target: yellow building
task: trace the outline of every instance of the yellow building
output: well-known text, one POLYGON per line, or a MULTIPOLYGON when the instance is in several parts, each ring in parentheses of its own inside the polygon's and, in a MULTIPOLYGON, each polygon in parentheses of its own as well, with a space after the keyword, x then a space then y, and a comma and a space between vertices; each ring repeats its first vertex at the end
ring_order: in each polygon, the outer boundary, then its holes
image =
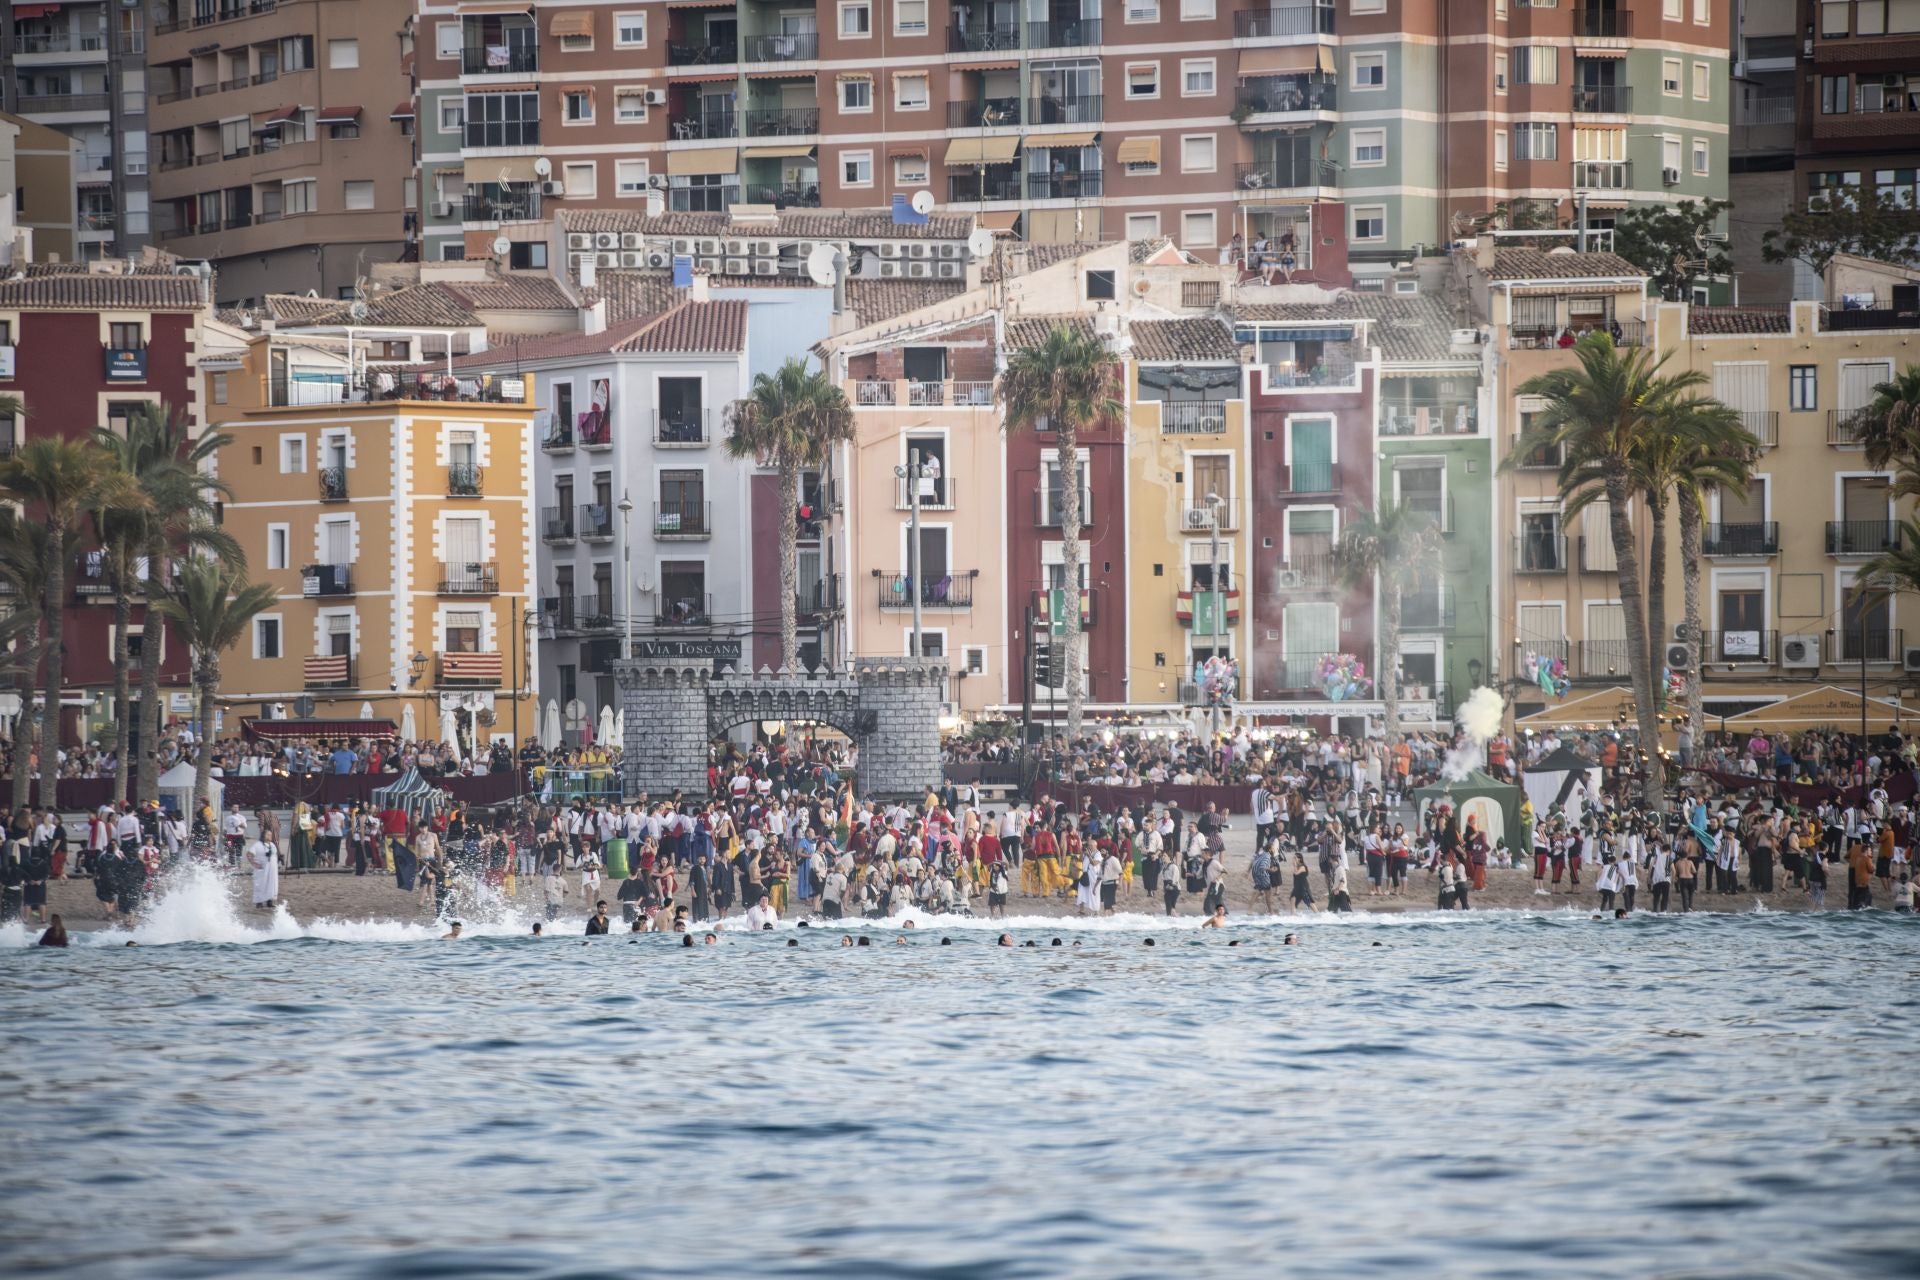
POLYGON ((404 736, 444 738, 450 726, 469 747, 535 732, 535 631, 528 625, 534 588, 532 405, 520 378, 462 382, 443 399, 360 399, 365 356, 339 339, 264 337, 251 343, 232 369, 210 374, 209 418, 232 439, 217 454, 218 476, 231 488, 222 523, 247 552, 249 577, 274 587, 280 603, 254 621, 249 640, 223 658, 222 703, 230 715, 294 715, 315 721, 315 733, 350 732, 367 720, 388 722, 404 736))

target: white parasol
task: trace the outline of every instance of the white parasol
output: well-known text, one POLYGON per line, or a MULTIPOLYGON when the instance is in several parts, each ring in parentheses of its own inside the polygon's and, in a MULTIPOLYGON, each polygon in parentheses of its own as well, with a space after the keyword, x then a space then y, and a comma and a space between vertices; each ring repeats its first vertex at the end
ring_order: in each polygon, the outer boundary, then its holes
POLYGON ((541 722, 540 733, 540 745, 546 750, 556 750, 560 745, 562 737, 560 722, 560 709, 557 700, 550 699, 546 702, 541 722))
POLYGON ((596 742, 603 745, 612 741, 615 731, 613 707, 609 704, 603 706, 598 718, 597 735, 596 742))

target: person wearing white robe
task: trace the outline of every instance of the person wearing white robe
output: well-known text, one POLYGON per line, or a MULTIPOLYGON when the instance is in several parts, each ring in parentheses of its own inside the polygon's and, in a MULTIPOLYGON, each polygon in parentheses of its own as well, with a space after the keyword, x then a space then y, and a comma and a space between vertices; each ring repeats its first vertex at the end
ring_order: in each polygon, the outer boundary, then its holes
POLYGON ((1089 848, 1082 856, 1080 880, 1075 897, 1077 907, 1082 914, 1097 914, 1100 910, 1100 881, 1102 870, 1102 860, 1097 850, 1089 848))
POLYGON ((253 905, 258 909, 272 906, 278 895, 278 852, 273 844, 263 839, 256 838, 248 847, 247 853, 248 863, 252 873, 252 893, 253 905))

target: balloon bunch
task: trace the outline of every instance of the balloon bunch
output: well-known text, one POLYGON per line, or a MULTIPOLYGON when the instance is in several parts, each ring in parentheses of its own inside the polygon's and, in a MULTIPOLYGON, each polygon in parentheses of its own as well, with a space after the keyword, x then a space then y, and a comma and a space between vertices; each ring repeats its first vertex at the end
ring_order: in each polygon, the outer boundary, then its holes
POLYGON ((1528 654, 1524 660, 1524 673, 1527 680, 1538 685, 1542 692, 1553 698, 1564 698, 1570 689, 1571 682, 1564 659, 1556 657, 1550 658, 1528 654))
POLYGON ((1317 666, 1315 679, 1330 700, 1339 701, 1364 696, 1372 690, 1373 680, 1366 675, 1363 662, 1353 655, 1341 653, 1324 655, 1317 666))
POLYGON ((1203 688, 1208 705, 1223 705, 1231 702, 1235 696, 1238 678, 1238 666, 1236 660, 1216 655, 1195 663, 1195 682, 1203 688))

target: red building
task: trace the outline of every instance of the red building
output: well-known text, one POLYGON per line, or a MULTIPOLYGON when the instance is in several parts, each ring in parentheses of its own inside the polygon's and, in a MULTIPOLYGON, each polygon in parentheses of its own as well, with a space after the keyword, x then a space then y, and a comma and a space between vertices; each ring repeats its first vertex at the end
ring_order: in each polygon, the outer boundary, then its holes
MULTIPOLYGON (((28 266, 23 276, 0 281, 0 394, 17 398, 23 412, 0 423, 0 452, 11 453, 24 441, 51 435, 82 439, 98 426, 120 426, 142 404, 163 403, 198 420, 196 349, 202 318, 208 315, 209 282, 195 274, 172 274, 171 268, 147 267, 131 274, 107 274, 76 266, 28 266)), ((83 552, 70 574, 73 587, 65 612, 64 704, 68 739, 97 732, 115 718, 109 695, 114 681, 112 600, 95 561, 83 552)), ((161 654, 163 691, 188 686, 185 646, 171 645, 161 654)), ((144 606, 135 603, 129 639, 136 664, 143 659, 144 606)), ((10 720, 20 712, 17 695, 0 693, 0 718, 10 720)))

